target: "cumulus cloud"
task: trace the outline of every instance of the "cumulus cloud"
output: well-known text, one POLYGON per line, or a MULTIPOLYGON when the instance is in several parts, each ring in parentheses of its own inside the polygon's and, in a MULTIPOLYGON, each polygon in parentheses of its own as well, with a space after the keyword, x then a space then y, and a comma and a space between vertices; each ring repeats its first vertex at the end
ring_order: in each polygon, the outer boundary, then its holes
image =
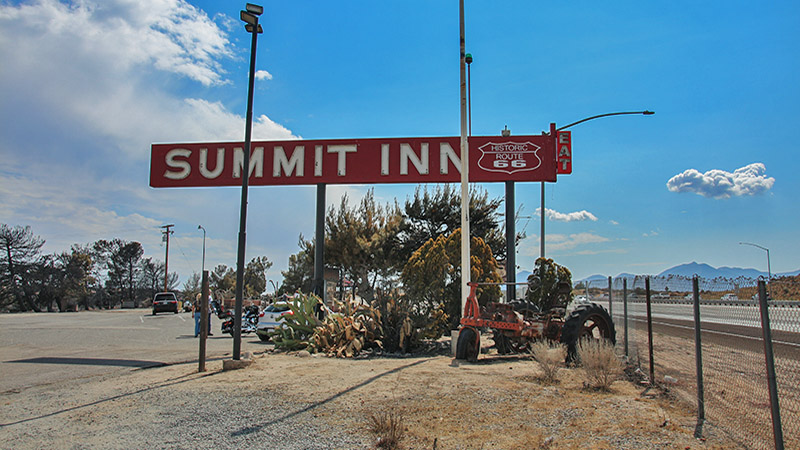
MULTIPOLYGON (((72 1, 38 0, 22 2, 0 2, 0 155, 4 163, 0 171, 0 216, 5 223, 32 226, 47 242, 48 251, 64 250, 71 244, 115 237, 139 240, 152 250, 160 246, 158 226, 165 220, 196 220, 209 228, 210 235, 221 236, 228 217, 238 217, 238 198, 233 191, 153 190, 146 186, 151 143, 227 140, 243 140, 245 119, 215 99, 198 98, 197 91, 213 95, 232 84, 223 65, 236 63, 239 52, 228 38, 233 20, 225 16, 208 17, 206 13, 183 0, 88 0, 72 1), (208 204, 214 205, 213 214, 204 212, 208 204)), ((291 131, 262 114, 254 118, 253 138, 258 140, 295 138, 291 131)), ((236 249, 227 242, 219 248, 236 249)), ((218 257, 229 262, 228 254, 218 257)))
POLYGON ((722 199, 734 196, 751 196, 761 194, 771 189, 775 181, 774 178, 766 176, 766 166, 762 163, 753 163, 736 170, 732 173, 717 169, 713 169, 701 174, 697 169, 689 169, 680 174, 673 176, 667 183, 668 189, 673 192, 692 192, 706 197, 722 199))
POLYGON ((272 74, 265 70, 259 70, 255 72, 255 79, 260 80, 272 80, 273 78, 272 74))
MULTIPOLYGON (((562 213, 551 209, 545 208, 545 212, 546 216, 549 220, 566 222, 581 221, 598 221, 597 217, 588 211, 584 210, 568 213, 562 213)), ((536 216, 541 216, 541 208, 536 208, 536 216)))
POLYGON ((41 53, 42 47, 58 60, 75 56, 74 49, 105 63, 109 69, 129 69, 135 66, 153 66, 157 69, 186 76, 205 85, 212 85, 223 81, 219 58, 232 56, 227 37, 216 24, 202 11, 182 0, 152 0, 134 1, 116 0, 71 2, 67 4, 54 0, 41 0, 33 4, 24 4, 17 7, 9 6, 0 9, 0 18, 9 38, 13 33, 18 51, 38 50, 26 62, 33 64, 48 63, 41 53), (74 50, 57 57, 67 46, 74 50), (39 39, 25 39, 26 35, 35 34, 39 39))

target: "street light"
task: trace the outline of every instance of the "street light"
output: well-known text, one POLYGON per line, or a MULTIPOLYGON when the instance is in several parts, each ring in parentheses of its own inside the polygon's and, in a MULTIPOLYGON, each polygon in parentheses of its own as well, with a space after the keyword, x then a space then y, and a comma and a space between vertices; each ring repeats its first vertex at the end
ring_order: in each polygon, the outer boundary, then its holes
MULTIPOLYGON (((556 131, 561 131, 578 124, 599 118, 621 115, 645 115, 647 116, 655 114, 653 111, 645 110, 643 111, 613 112, 588 117, 556 129, 556 131)), ((545 258, 545 182, 541 181, 541 196, 540 219, 541 223, 540 228, 540 257, 545 258)))
POLYGON ((771 280, 771 271, 770 256, 769 249, 765 247, 753 243, 743 242, 739 242, 740 245, 747 245, 751 246, 756 247, 765 251, 766 251, 767 256, 768 268, 768 281, 771 280))
POLYGON ((201 277, 204 272, 205 252, 206 231, 205 229, 202 225, 198 225, 198 229, 202 229, 203 231, 203 243, 202 258, 201 275, 201 277))
POLYGON ((257 35, 264 32, 258 21, 259 17, 263 12, 263 6, 246 3, 246 10, 241 10, 240 19, 246 23, 245 27, 246 31, 252 34, 249 74, 249 79, 244 149, 242 173, 242 190, 240 214, 240 223, 238 240, 236 286, 234 313, 233 348, 232 360, 239 360, 241 347, 241 324, 243 304, 243 287, 245 254, 248 184, 250 172, 249 165, 251 142, 254 82, 255 78, 255 64, 257 41, 257 35))

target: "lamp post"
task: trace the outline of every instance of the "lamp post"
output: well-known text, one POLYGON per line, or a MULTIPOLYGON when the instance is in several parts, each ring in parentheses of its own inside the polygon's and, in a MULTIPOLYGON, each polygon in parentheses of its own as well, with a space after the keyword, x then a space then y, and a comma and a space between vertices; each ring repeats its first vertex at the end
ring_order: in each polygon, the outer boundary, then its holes
POLYGON ((243 287, 245 254, 248 184, 250 172, 249 163, 251 144, 253 97, 255 73, 255 64, 257 41, 257 35, 264 32, 258 22, 259 17, 263 12, 263 6, 246 3, 246 9, 241 11, 240 17, 246 24, 244 29, 252 35, 249 74, 248 98, 247 103, 245 137, 242 173, 242 188, 237 258, 236 288, 234 312, 233 348, 232 360, 239 360, 241 347, 241 324, 243 304, 243 287))
MULTIPOLYGON (((556 129, 556 131, 562 131, 575 125, 595 119, 612 116, 623 115, 651 115, 655 114, 653 111, 645 110, 643 111, 613 112, 588 117, 556 129)), ((545 190, 545 183, 541 181, 541 189, 540 226, 540 257, 545 258, 545 190)))
POLYGON ((767 256, 768 268, 768 283, 770 279, 771 281, 771 271, 770 256, 769 249, 765 247, 753 243, 743 242, 739 242, 740 245, 747 245, 751 246, 756 247, 765 251, 766 251, 767 256))
POLYGON ((201 274, 204 273, 205 254, 206 242, 206 232, 205 228, 201 225, 198 225, 198 229, 202 229, 203 233, 203 240, 202 255, 202 259, 201 274))

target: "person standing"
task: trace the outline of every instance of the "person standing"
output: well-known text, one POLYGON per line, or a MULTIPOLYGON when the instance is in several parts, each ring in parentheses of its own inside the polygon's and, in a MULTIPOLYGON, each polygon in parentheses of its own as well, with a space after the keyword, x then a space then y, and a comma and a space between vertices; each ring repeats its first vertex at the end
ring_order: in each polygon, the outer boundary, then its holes
POLYGON ((195 300, 192 305, 193 316, 195 320, 195 326, 194 337, 196 338, 200 335, 201 310, 201 294, 198 293, 195 300))
MULTIPOLYGON (((202 316, 201 303, 201 294, 197 294, 195 302, 193 304, 193 314, 195 321, 195 332, 194 336, 198 337, 200 333, 200 325, 202 316)), ((208 325, 208 336, 214 336, 211 332, 211 319, 213 308, 212 302, 211 300, 212 298, 209 294, 208 325)))

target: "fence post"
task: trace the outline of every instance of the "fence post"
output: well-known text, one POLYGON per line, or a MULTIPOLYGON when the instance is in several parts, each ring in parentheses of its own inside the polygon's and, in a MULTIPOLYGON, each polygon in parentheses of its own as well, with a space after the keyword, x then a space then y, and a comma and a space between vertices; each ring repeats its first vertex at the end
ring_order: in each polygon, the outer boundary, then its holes
POLYGON ((208 299, 209 295, 209 273, 207 270, 202 273, 202 283, 200 305, 201 316, 200 321, 199 357, 198 362, 198 372, 205 372, 206 346, 206 340, 208 335, 209 317, 209 303, 208 299))
POLYGON ((702 428, 705 420, 704 399, 704 389, 703 374, 702 355, 701 332, 700 312, 699 303, 699 283, 697 275, 693 276, 693 306, 694 314, 695 336, 696 367, 697 389, 697 422, 694 434, 694 437, 699 439, 702 435, 702 428))
POLYGON ((772 341, 767 302, 766 288, 764 280, 758 280, 758 293, 762 326, 764 349, 770 399, 774 441, 776 450, 783 450, 784 447, 780 414, 779 401, 777 390, 772 341))
POLYGON ((627 278, 623 278, 623 305, 624 327, 624 346, 625 356, 629 358, 629 347, 628 314, 627 291, 627 278))
POLYGON ((609 309, 608 311, 612 321, 613 323, 613 316, 612 295, 612 277, 608 275, 608 293, 609 305, 609 309))
POLYGON ((650 386, 655 386, 654 362, 653 359, 653 345, 652 322, 651 301, 650 282, 650 278, 648 275, 645 279, 646 299, 646 312, 647 318, 648 340, 649 362, 649 366, 650 386))

